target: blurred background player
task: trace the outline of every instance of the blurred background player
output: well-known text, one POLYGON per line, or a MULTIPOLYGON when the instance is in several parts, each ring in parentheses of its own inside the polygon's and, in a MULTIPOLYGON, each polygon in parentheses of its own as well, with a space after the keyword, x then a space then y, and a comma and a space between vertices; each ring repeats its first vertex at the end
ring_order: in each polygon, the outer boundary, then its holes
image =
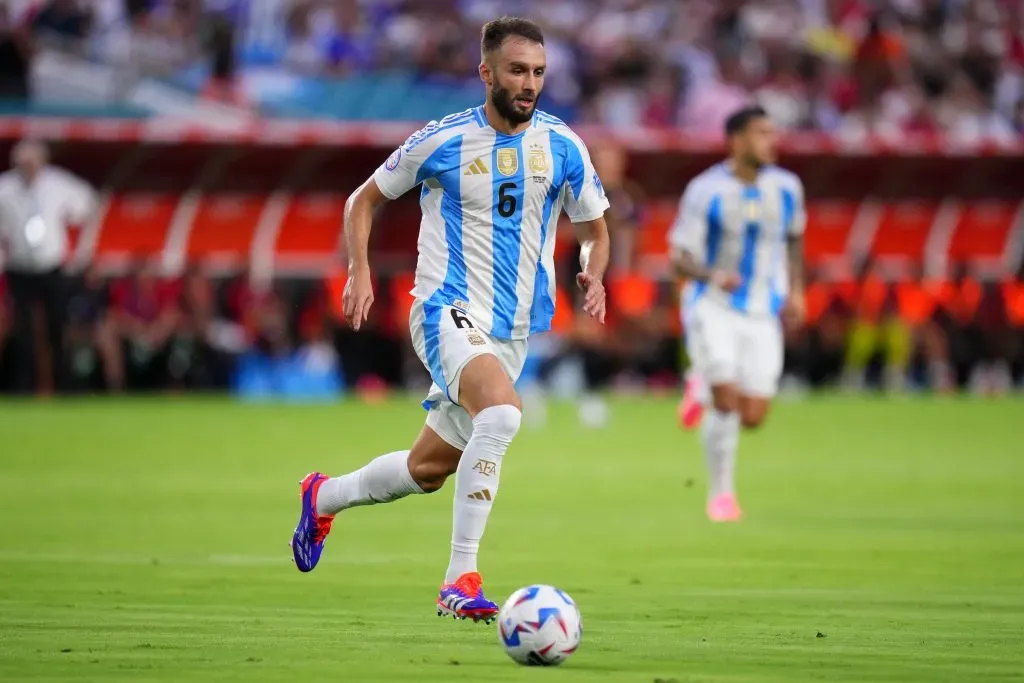
POLYGON ((740 426, 751 430, 763 424, 782 372, 784 348, 780 314, 795 324, 802 320, 804 295, 802 241, 805 219, 803 188, 797 176, 776 166, 776 131, 764 109, 754 106, 739 110, 728 117, 725 129, 730 158, 698 175, 685 189, 669 239, 676 273, 687 280, 683 309, 687 351, 694 371, 687 382, 688 399, 708 404, 701 424, 709 477, 707 515, 714 521, 738 521, 742 514, 735 495, 734 474, 740 426))
POLYGON ((543 35, 535 23, 506 17, 487 23, 482 30, 480 76, 487 88, 486 104, 429 124, 411 137, 353 194, 346 206, 345 234, 350 267, 344 294, 344 314, 357 331, 366 319, 374 299, 367 247, 374 209, 422 184, 419 252, 410 323, 414 348, 434 382, 423 404, 428 411, 427 423, 412 448, 383 455, 356 471, 334 479, 315 471, 301 482, 302 513, 292 541, 295 562, 302 572, 315 568, 336 513, 351 507, 391 502, 409 495, 437 491, 453 473, 455 480, 451 560, 437 600, 438 614, 490 621, 499 607, 484 596, 476 554, 498 489, 502 458, 521 425, 521 404, 513 386, 525 363, 528 335, 549 331, 555 307, 554 239, 562 207, 577 226, 582 247, 576 283, 585 293, 582 310, 602 323, 606 312, 602 281, 609 258, 609 236, 603 215, 610 205, 583 143, 562 121, 535 109, 544 84, 546 61, 543 35))

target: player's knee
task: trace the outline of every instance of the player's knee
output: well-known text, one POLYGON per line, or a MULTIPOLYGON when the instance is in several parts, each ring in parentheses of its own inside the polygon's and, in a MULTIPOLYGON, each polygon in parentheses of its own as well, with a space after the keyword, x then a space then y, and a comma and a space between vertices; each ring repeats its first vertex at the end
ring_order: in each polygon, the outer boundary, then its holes
POLYGON ((762 426, 766 420, 768 412, 767 407, 760 405, 747 405, 742 407, 740 414, 740 418, 742 427, 747 430, 753 430, 762 426))
POLYGON ((731 385, 721 385, 712 388, 712 400, 715 410, 722 413, 731 413, 736 412, 739 408, 739 394, 735 387, 731 385))
POLYGON ((491 406, 480 411, 473 419, 474 434, 478 433, 486 435, 507 445, 514 438, 520 427, 522 418, 521 410, 517 399, 515 404, 509 403, 491 406))
POLYGON ((444 485, 446 478, 442 479, 434 480, 421 480, 417 479, 416 482, 424 494, 429 494, 440 490, 444 485))
POLYGON ((741 424, 744 429, 749 430, 753 430, 759 428, 765 423, 766 415, 762 413, 745 413, 741 415, 741 424))
POLYGON ((445 444, 431 430, 425 430, 409 454, 408 463, 409 472, 412 478, 424 493, 430 493, 441 489, 448 477, 455 473, 461 452, 445 444), (437 443, 432 443, 429 437, 434 439, 437 443))
POLYGON ((456 466, 443 461, 421 461, 415 462, 410 460, 409 467, 410 475, 424 493, 431 493, 441 489, 449 476, 453 475, 456 466))

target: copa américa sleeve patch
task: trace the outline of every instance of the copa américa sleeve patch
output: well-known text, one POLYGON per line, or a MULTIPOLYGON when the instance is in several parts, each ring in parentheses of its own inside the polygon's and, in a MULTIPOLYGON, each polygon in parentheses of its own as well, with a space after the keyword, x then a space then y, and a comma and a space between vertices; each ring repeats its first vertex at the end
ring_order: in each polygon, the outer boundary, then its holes
POLYGON ((385 163, 386 170, 390 171, 394 171, 398 166, 402 156, 402 150, 400 146, 389 156, 385 163))

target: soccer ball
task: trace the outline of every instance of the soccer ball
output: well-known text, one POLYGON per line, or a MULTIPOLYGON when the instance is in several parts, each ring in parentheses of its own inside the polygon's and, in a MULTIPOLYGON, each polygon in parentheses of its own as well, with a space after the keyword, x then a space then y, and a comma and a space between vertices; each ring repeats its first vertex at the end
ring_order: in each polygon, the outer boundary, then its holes
POLYGON ((520 664, 534 666, 557 666, 567 659, 578 647, 582 633, 582 624, 579 610, 574 601, 563 591, 548 585, 533 585, 521 589, 512 594, 502 607, 497 619, 499 640, 510 657, 520 664))

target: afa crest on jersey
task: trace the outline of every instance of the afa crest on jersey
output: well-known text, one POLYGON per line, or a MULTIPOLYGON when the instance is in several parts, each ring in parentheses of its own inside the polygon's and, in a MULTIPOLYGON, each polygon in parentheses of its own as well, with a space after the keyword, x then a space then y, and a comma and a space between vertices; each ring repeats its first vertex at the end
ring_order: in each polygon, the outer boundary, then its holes
POLYGON ((497 149, 496 154, 496 162, 497 170, 503 175, 508 176, 512 176, 518 171, 519 165, 518 154, 517 149, 505 147, 497 149))
POLYGON ((394 171, 398 166, 402 156, 402 148, 399 147, 389 156, 385 163, 385 168, 389 171, 394 171))
POLYGON ((532 145, 529 153, 528 164, 529 169, 532 173, 539 174, 546 173, 549 169, 548 158, 543 148, 536 145, 532 145))

